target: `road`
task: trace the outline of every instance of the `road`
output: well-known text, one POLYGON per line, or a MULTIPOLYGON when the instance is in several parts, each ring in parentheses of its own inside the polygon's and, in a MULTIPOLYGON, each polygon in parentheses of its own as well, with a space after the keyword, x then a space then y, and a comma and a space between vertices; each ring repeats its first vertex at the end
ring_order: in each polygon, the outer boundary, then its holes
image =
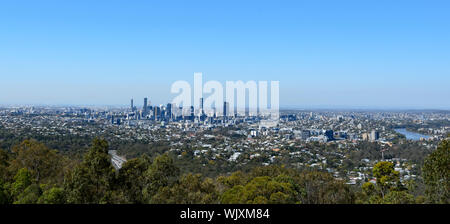
POLYGON ((116 169, 120 169, 122 167, 123 163, 125 163, 127 160, 124 158, 117 155, 117 151, 115 150, 109 150, 109 152, 108 152, 111 156, 111 161, 113 165, 116 169))

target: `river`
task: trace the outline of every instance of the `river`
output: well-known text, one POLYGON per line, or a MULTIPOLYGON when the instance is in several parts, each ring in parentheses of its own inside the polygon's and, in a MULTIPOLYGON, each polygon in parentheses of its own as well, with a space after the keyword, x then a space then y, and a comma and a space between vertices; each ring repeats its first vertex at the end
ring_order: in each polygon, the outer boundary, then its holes
POLYGON ((430 136, 421 134, 419 133, 407 131, 405 128, 399 128, 397 129, 393 129, 397 132, 401 134, 405 135, 406 139, 411 140, 420 140, 422 138, 426 139, 430 138, 430 136))

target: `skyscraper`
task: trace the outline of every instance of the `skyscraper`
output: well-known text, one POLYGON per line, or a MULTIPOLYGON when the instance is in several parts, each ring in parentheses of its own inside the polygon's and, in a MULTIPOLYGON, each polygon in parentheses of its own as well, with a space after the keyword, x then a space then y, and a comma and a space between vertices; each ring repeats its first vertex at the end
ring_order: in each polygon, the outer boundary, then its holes
POLYGON ((147 114, 148 104, 147 106, 148 100, 147 98, 144 98, 143 113, 144 116, 148 115, 147 114))
POLYGON ((172 104, 170 103, 168 103, 166 107, 166 113, 167 119, 171 119, 172 117, 172 104))
POLYGON ((161 108, 157 106, 155 106, 154 108, 153 106, 154 118, 152 119, 156 120, 159 120, 161 113, 161 108))
POLYGON ((204 97, 200 98, 200 105, 199 103, 200 107, 200 115, 203 115, 204 113, 204 107, 203 106, 204 102, 204 98, 202 98, 204 97))
POLYGON ((327 138, 329 142, 330 141, 334 139, 334 134, 333 130, 326 130, 324 134, 327 138))
POLYGON ((371 141, 375 141, 379 139, 379 132, 375 130, 372 130, 370 135, 370 139, 371 141))
POLYGON ((227 115, 228 112, 228 109, 229 105, 228 107, 229 103, 228 102, 224 102, 223 109, 223 116, 226 117, 227 117, 228 113, 227 115))
POLYGON ((134 106, 133 99, 131 99, 131 111, 134 112, 134 106))

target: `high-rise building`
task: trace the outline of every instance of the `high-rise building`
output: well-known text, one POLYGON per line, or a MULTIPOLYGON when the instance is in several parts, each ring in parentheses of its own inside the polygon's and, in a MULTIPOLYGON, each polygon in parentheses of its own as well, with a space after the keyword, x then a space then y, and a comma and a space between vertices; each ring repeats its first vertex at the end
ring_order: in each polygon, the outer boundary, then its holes
POLYGON ((363 133, 362 136, 363 141, 368 141, 369 139, 369 134, 367 133, 363 133))
POLYGON ((326 130, 325 132, 325 136, 329 139, 327 140, 330 141, 334 139, 334 134, 333 130, 326 130))
POLYGON ((148 107, 147 102, 148 104, 148 98, 144 98, 143 113, 144 116, 148 115, 147 114, 148 107))
POLYGON ((190 109, 190 119, 193 120, 194 120, 195 116, 194 111, 194 106, 191 106, 190 109))
POLYGON ((159 120, 161 113, 161 108, 157 106, 153 107, 154 116, 154 120, 159 120))
POLYGON ((134 112, 134 106, 133 99, 131 99, 131 111, 134 112))
POLYGON ((371 141, 375 141, 379 139, 379 132, 375 130, 372 130, 370 135, 370 139, 371 141))
POLYGON ((200 107, 200 115, 202 116, 204 113, 204 98, 202 98, 204 97, 200 98, 200 105, 199 103, 200 107))
POLYGON ((172 104, 170 103, 168 103, 166 109, 166 115, 167 119, 172 119, 173 115, 172 117, 172 104))
POLYGON ((228 112, 229 104, 228 102, 224 102, 223 109, 223 116, 226 117, 228 116, 228 112))
POLYGON ((183 107, 181 106, 179 106, 177 112, 177 119, 182 119, 183 118, 185 114, 184 115, 183 107))

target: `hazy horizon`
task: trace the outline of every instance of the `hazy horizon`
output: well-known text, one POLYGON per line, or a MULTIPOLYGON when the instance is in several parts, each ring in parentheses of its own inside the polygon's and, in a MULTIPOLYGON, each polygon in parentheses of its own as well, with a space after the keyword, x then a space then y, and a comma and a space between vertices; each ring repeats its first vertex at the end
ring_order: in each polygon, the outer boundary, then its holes
MULTIPOLYGON (((450 108, 441 107, 441 108, 414 107, 375 107, 353 106, 331 105, 307 105, 303 106, 299 105, 298 106, 286 105, 281 105, 280 108, 281 111, 296 110, 321 110, 340 111, 338 110, 347 111, 450 111, 450 108)), ((121 108, 125 109, 130 107, 130 104, 6 104, 0 103, 0 108, 4 107, 8 108, 9 107, 100 107, 121 108)), ((134 104, 138 109, 144 105, 137 103, 136 105, 136 100, 134 104)), ((150 104, 157 106, 166 105, 166 102, 161 104, 150 104)))

